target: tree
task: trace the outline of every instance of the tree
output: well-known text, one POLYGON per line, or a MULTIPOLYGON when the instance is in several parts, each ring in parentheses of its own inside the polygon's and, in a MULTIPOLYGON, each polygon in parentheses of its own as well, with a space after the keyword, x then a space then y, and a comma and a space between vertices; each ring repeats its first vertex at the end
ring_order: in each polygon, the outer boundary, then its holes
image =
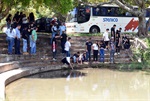
POLYGON ((29 5, 30 1, 31 0, 0 0, 0 21, 5 17, 6 17, 9 12, 11 9, 13 7, 19 4, 22 4, 22 6, 26 6, 29 5))
POLYGON ((68 11, 73 8, 73 0, 0 0, 0 21, 5 17, 6 17, 9 12, 12 8, 17 8, 18 4, 19 5, 22 7, 26 8, 25 10, 32 6, 32 7, 37 9, 42 6, 44 6, 50 9, 55 12, 63 14, 67 14, 68 11))
POLYGON ((132 3, 129 4, 127 1, 123 0, 112 0, 113 2, 123 9, 124 9, 138 17, 139 21, 138 31, 137 35, 139 36, 143 36, 141 35, 146 36, 148 35, 148 31, 150 24, 150 16, 147 22, 146 19, 146 17, 145 17, 147 6, 148 3, 149 5, 149 0, 133 0, 132 3), (138 5, 138 9, 134 9, 133 7, 134 3, 137 7, 138 5))
POLYGON ((147 22, 146 20, 146 16, 145 18, 146 10, 147 8, 150 3, 150 0, 81 0, 79 1, 87 4, 88 3, 94 3, 95 5, 99 5, 113 3, 117 4, 119 7, 129 12, 138 17, 139 21, 139 23, 137 35, 140 36, 146 36, 148 35, 148 31, 150 24, 150 16, 147 22), (134 7, 134 5, 138 6, 138 9, 134 9, 133 5, 134 7), (104 1, 106 2, 103 2, 104 1))

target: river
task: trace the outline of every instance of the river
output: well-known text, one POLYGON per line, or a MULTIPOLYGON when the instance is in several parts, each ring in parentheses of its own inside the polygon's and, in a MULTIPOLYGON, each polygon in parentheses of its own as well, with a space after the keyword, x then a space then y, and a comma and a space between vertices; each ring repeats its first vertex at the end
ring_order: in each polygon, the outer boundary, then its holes
POLYGON ((142 71, 131 71, 133 72, 125 71, 121 71, 105 69, 91 68, 86 68, 86 69, 67 71, 69 70, 63 71, 54 71, 43 73, 38 74, 20 79, 6 86, 6 96, 8 100, 9 101, 150 101, 150 74, 142 71))

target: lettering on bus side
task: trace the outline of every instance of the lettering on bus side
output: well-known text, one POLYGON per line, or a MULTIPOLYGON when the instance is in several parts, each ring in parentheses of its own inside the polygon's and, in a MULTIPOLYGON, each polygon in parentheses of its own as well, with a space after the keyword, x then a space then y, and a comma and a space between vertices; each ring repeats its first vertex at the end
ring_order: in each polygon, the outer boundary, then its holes
POLYGON ((118 22, 118 18, 103 18, 103 22, 118 22))

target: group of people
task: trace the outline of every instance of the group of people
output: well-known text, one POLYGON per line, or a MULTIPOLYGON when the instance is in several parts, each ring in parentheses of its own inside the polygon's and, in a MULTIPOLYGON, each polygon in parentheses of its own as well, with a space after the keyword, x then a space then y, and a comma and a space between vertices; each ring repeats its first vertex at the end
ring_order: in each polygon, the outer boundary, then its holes
POLYGON ((114 63, 115 62, 114 59, 114 55, 120 54, 120 50, 123 49, 125 49, 126 54, 127 53, 129 48, 130 48, 130 41, 127 35, 122 35, 121 32, 122 28, 117 29, 119 30, 114 29, 116 28, 116 25, 113 25, 112 29, 111 27, 111 33, 109 36, 109 29, 105 29, 107 30, 103 33, 103 37, 102 40, 97 40, 93 42, 92 43, 92 39, 90 37, 89 39, 86 43, 86 51, 82 53, 78 52, 73 55, 72 57, 73 61, 73 63, 81 64, 86 61, 91 61, 91 55, 93 52, 93 61, 96 62, 103 62, 104 64, 105 60, 105 51, 109 51, 110 53, 110 63, 114 63))
MULTIPOLYGON (((62 53, 65 58, 63 59, 62 60, 63 63, 66 63, 72 67, 70 62, 72 61, 69 59, 72 59, 73 63, 81 64, 86 61, 91 61, 91 54, 93 50, 93 61, 98 62, 104 62, 105 60, 105 51, 110 51, 110 63, 114 63, 114 57, 115 53, 120 54, 120 49, 123 49, 128 50, 130 47, 130 42, 129 38, 125 35, 121 35, 121 32, 122 28, 118 28, 120 29, 116 30, 116 25, 113 25, 112 29, 111 27, 111 33, 109 36, 109 29, 105 29, 107 30, 103 33, 103 39, 101 40, 97 40, 93 42, 92 41, 90 37, 86 44, 86 51, 82 53, 79 52, 75 53, 72 57, 70 54, 71 42, 70 44, 71 37, 67 37, 66 31, 66 27, 64 23, 61 23, 61 25, 58 25, 57 20, 58 19, 54 17, 54 18, 51 23, 52 27, 51 28, 52 35, 51 38, 50 43, 52 47, 53 60, 56 60, 57 47, 57 39, 60 39, 61 41, 61 48, 62 53), (98 53, 99 55, 99 60, 98 57, 98 53)), ((8 54, 13 54, 13 46, 15 46, 15 54, 21 54, 20 49, 20 43, 22 37, 23 45, 23 54, 28 54, 28 53, 32 54, 36 54, 36 48, 37 34, 36 32, 38 29, 35 24, 34 14, 32 13, 30 13, 30 15, 27 19, 26 15, 21 12, 17 12, 14 16, 12 20, 11 19, 11 15, 8 15, 7 20, 6 18, 7 24, 7 28, 6 32, 8 44, 8 54)))
POLYGON ((23 54, 29 54, 27 53, 35 54, 36 52, 36 45, 37 35, 36 30, 37 32, 37 27, 34 27, 32 23, 31 25, 28 29, 28 27, 24 27, 24 28, 21 32, 21 27, 23 27, 19 24, 17 24, 16 27, 12 24, 11 27, 8 28, 5 33, 6 33, 7 36, 6 39, 8 43, 8 54, 11 54, 9 55, 13 54, 13 45, 15 48, 15 54, 19 55, 21 54, 20 50, 20 46, 21 40, 22 38, 23 44, 23 54))
POLYGON ((22 40, 23 42, 23 54, 29 54, 27 53, 35 54, 36 52, 36 46, 37 34, 36 32, 38 28, 36 27, 35 22, 34 14, 31 12, 28 17, 27 19, 26 14, 23 14, 23 12, 16 12, 16 13, 12 18, 12 16, 10 13, 6 19, 7 28, 6 32, 5 32, 7 36, 6 39, 8 43, 8 54, 15 54, 19 55, 21 54, 20 49, 20 44, 22 40), (15 52, 13 52, 13 47, 15 48, 15 52))

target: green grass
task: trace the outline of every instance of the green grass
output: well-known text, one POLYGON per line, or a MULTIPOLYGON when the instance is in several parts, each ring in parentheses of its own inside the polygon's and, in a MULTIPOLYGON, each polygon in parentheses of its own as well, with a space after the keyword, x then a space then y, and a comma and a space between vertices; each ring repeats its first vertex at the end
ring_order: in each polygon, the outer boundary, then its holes
POLYGON ((92 33, 94 34, 88 33, 74 33, 70 34, 66 34, 71 37, 72 36, 102 36, 102 33, 94 33, 96 34, 92 33))

